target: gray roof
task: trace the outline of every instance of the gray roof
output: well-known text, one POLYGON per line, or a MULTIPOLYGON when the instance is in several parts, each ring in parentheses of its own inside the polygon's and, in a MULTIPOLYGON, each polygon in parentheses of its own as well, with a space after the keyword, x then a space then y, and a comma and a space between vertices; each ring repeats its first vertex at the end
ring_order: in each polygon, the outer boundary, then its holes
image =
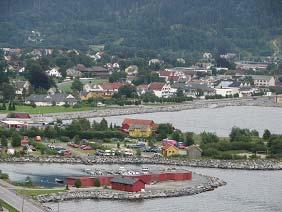
POLYGON ((194 89, 198 90, 211 92, 215 90, 214 89, 209 87, 205 84, 193 83, 189 83, 187 86, 188 89, 191 90, 196 90, 194 89))
POLYGON ((253 75, 251 76, 253 80, 268 80, 269 81, 273 76, 258 75, 257 75, 253 75))
POLYGON ((139 179, 132 178, 116 177, 112 179, 111 182, 114 183, 118 183, 122 184, 131 185, 135 184, 138 180, 139 179))
POLYGON ((46 94, 42 94, 36 95, 38 94, 34 94, 26 98, 26 101, 35 102, 68 102, 75 102, 77 101, 72 95, 64 93, 57 93, 50 95, 46 94))

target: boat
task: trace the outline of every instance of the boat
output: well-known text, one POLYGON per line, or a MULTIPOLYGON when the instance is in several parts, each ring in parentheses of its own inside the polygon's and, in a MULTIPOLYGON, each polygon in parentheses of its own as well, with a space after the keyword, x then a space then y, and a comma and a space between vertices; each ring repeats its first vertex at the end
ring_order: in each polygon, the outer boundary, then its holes
POLYGON ((55 182, 58 183, 63 184, 65 182, 61 179, 55 178, 55 182))
POLYGON ((149 172, 149 168, 145 167, 143 167, 142 170, 142 172, 149 172))

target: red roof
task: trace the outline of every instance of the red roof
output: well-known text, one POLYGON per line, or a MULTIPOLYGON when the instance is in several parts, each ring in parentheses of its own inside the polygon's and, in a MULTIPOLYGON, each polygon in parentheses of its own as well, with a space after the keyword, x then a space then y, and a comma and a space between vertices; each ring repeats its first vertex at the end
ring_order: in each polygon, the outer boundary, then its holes
POLYGON ((167 77, 174 76, 174 72, 170 71, 160 71, 159 74, 160 77, 167 77))
POLYGON ((155 124, 153 120, 149 120, 135 119, 131 119, 128 118, 124 119, 124 120, 122 124, 123 125, 127 124, 127 125, 131 126, 132 125, 146 125, 151 126, 155 124))
POLYGON ((113 83, 104 83, 100 86, 105 90, 118 90, 121 86, 122 88, 123 84, 119 82, 115 82, 113 83))
POLYGON ((30 119, 31 118, 29 114, 27 113, 12 113, 8 115, 8 118, 12 118, 25 119, 30 119))
POLYGON ((164 88, 165 83, 159 82, 152 82, 149 86, 149 88, 147 89, 152 90, 162 90, 163 86, 164 88))

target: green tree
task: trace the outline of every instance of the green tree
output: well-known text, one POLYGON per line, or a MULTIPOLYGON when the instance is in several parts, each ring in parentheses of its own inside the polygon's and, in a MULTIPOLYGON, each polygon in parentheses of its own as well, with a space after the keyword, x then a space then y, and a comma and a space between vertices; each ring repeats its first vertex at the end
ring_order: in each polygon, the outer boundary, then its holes
POLYGON ((100 187, 101 185, 100 181, 97 177, 94 182, 94 186, 96 187, 100 187))
POLYGON ((2 135, 1 138, 1 146, 3 147, 7 147, 8 145, 8 141, 5 135, 2 135))
POLYGON ((21 146, 21 136, 16 132, 15 132, 12 137, 12 141, 11 144, 13 147, 17 147, 21 146))
POLYGON ((127 84, 119 88, 118 93, 118 95, 123 96, 125 96, 127 98, 132 98, 136 96, 137 95, 136 88, 137 87, 127 84))
POLYGON ((264 130, 263 139, 265 140, 269 140, 271 136, 271 132, 267 129, 264 130))
POLYGON ((202 133, 201 134, 202 143, 204 144, 217 143, 219 142, 219 139, 216 134, 207 132, 204 132, 202 133))
POLYGON ((194 144, 194 133, 192 132, 188 132, 184 134, 185 145, 189 146, 194 144))
POLYGON ((75 91, 79 92, 83 90, 83 83, 78 79, 80 78, 75 78, 72 83, 71 88, 74 92, 75 91))
POLYGON ((81 187, 81 183, 80 179, 76 179, 74 186, 77 188, 80 188, 81 187))

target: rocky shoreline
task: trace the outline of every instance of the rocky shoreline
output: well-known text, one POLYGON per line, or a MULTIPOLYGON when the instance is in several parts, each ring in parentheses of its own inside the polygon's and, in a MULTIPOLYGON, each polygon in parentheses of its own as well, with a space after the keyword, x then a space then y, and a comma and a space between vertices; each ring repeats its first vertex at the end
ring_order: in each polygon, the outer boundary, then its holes
POLYGON ((144 105, 138 106, 128 106, 117 108, 106 108, 102 110, 82 111, 78 112, 58 113, 54 113, 44 114, 44 117, 42 117, 42 114, 32 115, 32 118, 36 120, 44 118, 49 120, 50 119, 56 120, 58 119, 65 120, 69 120, 79 118, 87 118, 104 117, 124 115, 137 114, 147 113, 164 112, 172 112, 186 110, 204 108, 216 108, 230 106, 252 106, 275 107, 279 107, 279 105, 275 103, 274 97, 257 97, 255 98, 246 98, 226 99, 204 100, 196 100, 189 102, 174 104, 168 104, 153 106, 144 105))
POLYGON ((88 199, 99 200, 119 200, 134 201, 147 199, 176 197, 193 195, 213 190, 221 186, 226 185, 226 182, 218 178, 214 177, 206 176, 202 175, 207 179, 207 182, 190 187, 185 187, 181 189, 165 190, 160 189, 156 191, 148 190, 145 189, 145 191, 135 193, 118 191, 109 189, 100 189, 85 191, 70 191, 44 195, 37 195, 37 201, 41 203, 56 202, 78 200, 88 199))
POLYGON ((253 170, 282 170, 282 161, 278 160, 260 160, 262 159, 254 160, 216 160, 212 159, 206 160, 181 160, 161 158, 127 157, 119 157, 111 156, 113 157, 93 156, 95 157, 83 158, 85 159, 72 157, 73 158, 61 157, 23 157, 17 158, 13 157, 7 158, 1 158, 0 163, 46 163, 77 164, 84 164, 88 165, 99 164, 144 164, 159 165, 182 166, 194 167, 209 168, 230 169, 253 170))

